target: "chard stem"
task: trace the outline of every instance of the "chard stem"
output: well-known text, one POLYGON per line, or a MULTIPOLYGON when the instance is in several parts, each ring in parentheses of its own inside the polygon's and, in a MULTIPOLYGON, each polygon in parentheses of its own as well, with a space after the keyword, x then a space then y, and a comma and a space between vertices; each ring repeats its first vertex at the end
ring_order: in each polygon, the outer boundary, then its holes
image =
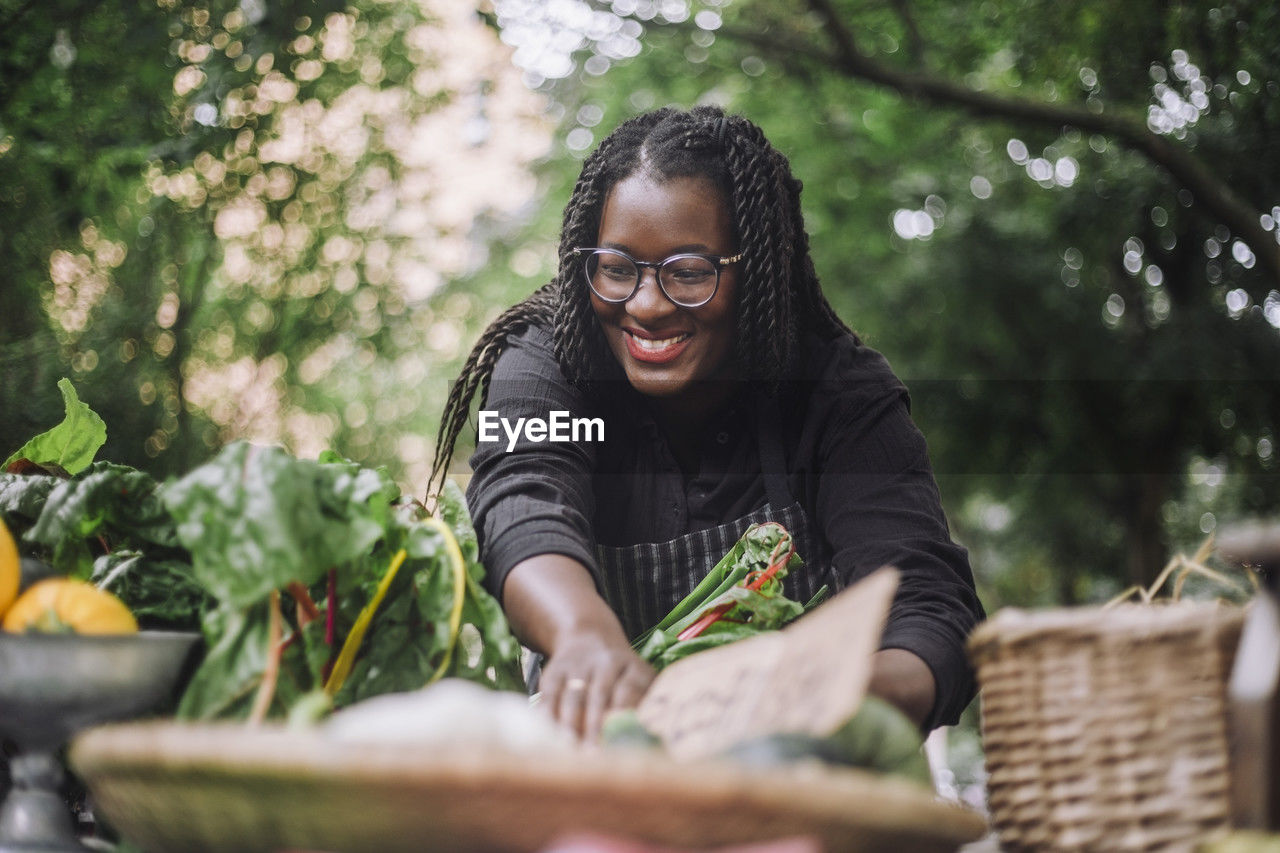
POLYGON ((269 599, 269 618, 267 656, 264 672, 248 720, 249 724, 255 726, 262 723, 273 700, 278 677, 280 661, 283 649, 281 641, 283 617, 281 613, 279 591, 272 589, 269 599))
POLYGON ((429 517, 424 521, 427 525, 437 529, 442 535, 453 573, 454 591, 454 598, 451 610, 449 626, 450 630, 449 638, 441 664, 425 684, 431 684, 443 677, 450 665, 460 630, 461 618, 466 586, 466 571, 465 562, 459 546, 451 530, 442 521, 435 517, 429 517))

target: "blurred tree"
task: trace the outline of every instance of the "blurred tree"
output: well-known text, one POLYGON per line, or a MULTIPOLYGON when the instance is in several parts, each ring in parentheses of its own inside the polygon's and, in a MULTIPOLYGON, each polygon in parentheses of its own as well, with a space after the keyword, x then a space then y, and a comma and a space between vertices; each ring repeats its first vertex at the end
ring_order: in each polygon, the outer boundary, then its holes
POLYGON ((0 243, 8 262, 0 275, 0 447, 13 447, 60 415, 55 380, 69 374, 110 427, 104 457, 165 473, 184 470, 228 439, 279 441, 305 456, 330 446, 352 457, 387 464, 408 482, 423 481, 432 423, 448 378, 433 365, 457 356, 464 320, 484 307, 464 293, 432 302, 441 280, 478 264, 483 221, 500 221, 533 192, 524 164, 539 153, 541 100, 520 85, 497 38, 466 7, 413 0, 344 3, 331 0, 153 0, 107 5, 62 1, 49 6, 0 0, 0 243))
POLYGON ((1266 4, 1091 2, 1067 7, 1038 0, 992 0, 972 6, 917 1, 876 4, 823 0, 682 3, 645 0, 567 3, 553 8, 523 0, 501 0, 493 14, 527 73, 563 106, 562 145, 578 157, 623 117, 665 103, 717 102, 753 117, 788 155, 806 186, 804 201, 817 266, 836 308, 907 378, 959 536, 971 546, 991 604, 1082 600, 1154 578, 1169 552, 1212 529, 1218 515, 1276 511, 1280 503, 1275 444, 1280 412, 1276 365, 1280 364, 1280 260, 1275 223, 1280 213, 1280 12, 1266 4))

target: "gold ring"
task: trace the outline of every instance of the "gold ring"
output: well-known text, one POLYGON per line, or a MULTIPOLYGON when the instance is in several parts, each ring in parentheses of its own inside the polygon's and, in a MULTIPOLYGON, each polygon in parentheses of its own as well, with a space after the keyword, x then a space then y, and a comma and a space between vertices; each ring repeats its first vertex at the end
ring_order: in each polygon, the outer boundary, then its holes
POLYGON ((566 681, 565 686, 565 691, 576 693, 584 691, 587 685, 586 679, 581 678, 571 678, 566 681))

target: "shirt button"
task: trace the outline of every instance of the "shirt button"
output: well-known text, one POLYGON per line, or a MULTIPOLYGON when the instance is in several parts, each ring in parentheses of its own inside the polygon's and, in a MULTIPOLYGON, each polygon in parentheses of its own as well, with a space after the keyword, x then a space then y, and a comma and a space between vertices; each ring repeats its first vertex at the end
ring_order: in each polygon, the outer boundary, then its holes
POLYGON ((716 440, 719 444, 723 445, 727 443, 730 437, 729 433, 725 431, 720 431, 716 436, 716 440))

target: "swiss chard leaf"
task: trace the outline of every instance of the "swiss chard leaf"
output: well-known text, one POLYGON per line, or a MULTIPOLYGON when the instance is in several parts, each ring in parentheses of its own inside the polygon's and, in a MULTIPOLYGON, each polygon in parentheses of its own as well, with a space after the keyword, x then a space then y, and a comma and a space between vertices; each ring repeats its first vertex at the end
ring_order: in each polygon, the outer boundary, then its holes
POLYGON ((24 475, 0 473, 0 514, 12 529, 19 526, 14 522, 22 521, 24 527, 34 523, 41 513, 49 495, 62 480, 55 476, 30 474, 24 475))
POLYGON ((653 628, 636 639, 633 645, 639 655, 659 669, 680 658, 696 652, 763 631, 777 629, 803 613, 806 608, 783 594, 781 580, 804 564, 795 553, 759 590, 747 589, 750 577, 769 568, 772 556, 789 546, 790 534, 780 524, 761 524, 750 527, 691 593, 680 602, 653 628), (678 636, 710 611, 727 603, 731 608, 699 636, 681 641, 678 636))
POLYGON ((261 448, 239 443, 227 447, 214 459, 165 489, 163 500, 176 521, 178 538, 192 553, 195 576, 218 600, 241 609, 262 600, 272 591, 296 580, 310 587, 332 566, 347 563, 367 552, 382 535, 392 500, 399 491, 386 475, 346 463, 324 463, 299 460, 277 448, 261 448))
POLYGON ((37 464, 53 464, 74 475, 89 466, 106 439, 106 427, 101 418, 79 399, 70 381, 64 378, 57 383, 63 397, 65 413, 63 421, 49 430, 34 437, 6 459, 0 470, 8 468, 10 464, 24 459, 37 464))
POLYGON ((155 494, 157 484, 150 475, 132 468, 108 463, 95 463, 72 479, 58 482, 48 493, 36 523, 24 537, 27 541, 45 547, 52 555, 51 562, 59 571, 77 577, 86 578, 91 571, 92 557, 86 540, 100 533, 123 532, 126 537, 168 546, 177 545, 172 528, 155 494))
POLYGON ((192 630, 200 625, 202 615, 216 604, 193 579, 189 562, 183 559, 164 559, 139 551, 117 550, 98 557, 94 562, 90 582, 120 598, 137 618, 142 627, 151 629, 192 630))
POLYGON ((648 660, 659 670, 679 660, 693 654, 759 635, 761 629, 757 626, 740 623, 716 623, 715 629, 692 639, 677 642, 674 635, 664 635, 657 632, 650 641, 653 645, 640 654, 648 660))
POLYGON ((253 693, 262 679, 266 667, 269 633, 268 605, 265 600, 256 607, 241 609, 223 606, 207 612, 203 621, 203 630, 209 650, 184 692, 176 716, 186 719, 211 719, 217 717, 242 715, 243 710, 236 714, 235 709, 248 709, 243 700, 253 693))

